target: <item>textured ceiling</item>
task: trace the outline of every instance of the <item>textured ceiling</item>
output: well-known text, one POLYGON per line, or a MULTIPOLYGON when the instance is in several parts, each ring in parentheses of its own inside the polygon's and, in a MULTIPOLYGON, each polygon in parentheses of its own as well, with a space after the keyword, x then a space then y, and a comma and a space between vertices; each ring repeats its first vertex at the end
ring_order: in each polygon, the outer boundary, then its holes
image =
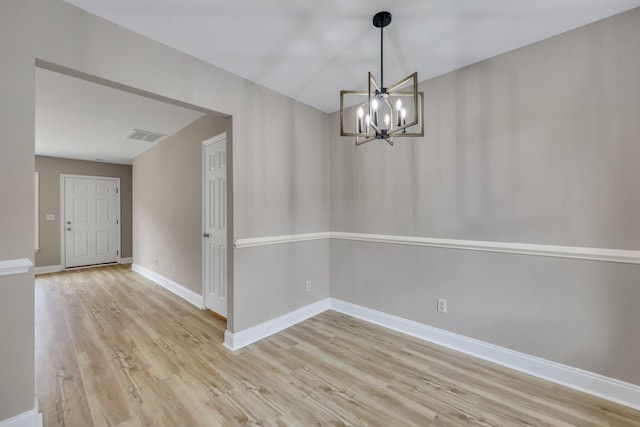
POLYGON ((621 12, 640 6, 640 0, 408 0, 237 0, 65 0, 70 3, 113 22, 326 112, 333 112, 339 108, 339 90, 344 89, 365 90, 367 71, 379 74, 379 30, 371 26, 372 15, 382 10, 391 11, 394 20, 385 30, 385 77, 389 84, 417 70, 421 81, 538 41, 621 12))

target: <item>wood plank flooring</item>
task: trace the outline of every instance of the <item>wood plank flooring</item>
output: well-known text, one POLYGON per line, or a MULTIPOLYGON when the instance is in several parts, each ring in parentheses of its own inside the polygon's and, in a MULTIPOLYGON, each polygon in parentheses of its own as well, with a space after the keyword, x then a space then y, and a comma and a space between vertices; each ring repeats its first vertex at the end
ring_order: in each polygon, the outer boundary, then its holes
POLYGON ((639 412, 473 358, 330 311, 234 353, 222 347, 225 321, 194 307, 123 266, 111 266, 37 276, 36 281, 36 387, 45 426, 352 426, 640 426, 639 412))

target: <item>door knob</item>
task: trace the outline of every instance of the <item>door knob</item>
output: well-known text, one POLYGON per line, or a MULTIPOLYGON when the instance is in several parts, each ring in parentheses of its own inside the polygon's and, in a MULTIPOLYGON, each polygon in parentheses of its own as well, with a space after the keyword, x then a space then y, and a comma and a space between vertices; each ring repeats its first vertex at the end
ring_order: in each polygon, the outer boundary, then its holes
POLYGON ((204 234, 203 232, 203 237, 205 238, 209 238, 210 236, 210 234, 206 232, 204 234))

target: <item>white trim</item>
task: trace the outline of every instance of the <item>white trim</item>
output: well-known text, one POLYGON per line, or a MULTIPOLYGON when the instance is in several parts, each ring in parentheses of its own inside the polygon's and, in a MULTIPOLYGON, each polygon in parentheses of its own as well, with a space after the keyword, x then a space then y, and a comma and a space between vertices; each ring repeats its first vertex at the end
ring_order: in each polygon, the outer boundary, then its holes
POLYGON ((39 172, 35 170, 34 179, 34 190, 35 194, 34 201, 35 206, 34 207, 35 220, 34 237, 35 252, 38 253, 40 249, 39 240, 40 242, 39 235, 39 229, 40 231, 39 222, 39 197, 40 193, 39 186, 39 172))
POLYGON ((237 239, 234 246, 239 249, 244 248, 280 244, 296 242, 326 239, 330 237, 332 233, 328 232, 318 232, 314 233, 310 233, 289 235, 284 235, 264 237, 237 239))
POLYGON ((210 145, 214 143, 219 142, 226 140, 226 132, 223 132, 209 139, 203 141, 202 143, 203 147, 210 145))
POLYGON ((372 323, 458 351, 488 361, 593 395, 636 409, 640 409, 640 386, 628 383, 576 368, 557 363, 470 338, 399 317, 340 300, 331 298, 329 303, 330 309, 372 323))
POLYGON ((64 270, 62 266, 63 265, 50 265, 52 266, 47 266, 35 267, 34 271, 35 275, 51 273, 59 272, 64 270))
POLYGON ((445 347, 522 372, 614 402, 640 410, 640 386, 628 383, 569 366, 547 360, 467 337, 396 316, 333 298, 327 298, 279 317, 235 333, 225 330, 223 346, 234 351, 281 331, 329 309, 445 347))
POLYGON ((349 240, 410 245, 469 250, 496 252, 579 259, 640 264, 640 251, 567 246, 502 242, 480 241, 403 236, 353 233, 331 232, 331 238, 349 240))
POLYGON ((443 248, 529 255, 625 263, 640 264, 640 250, 629 250, 551 245, 503 242, 481 241, 421 237, 339 232, 320 232, 314 233, 239 239, 234 243, 237 249, 328 238, 335 239, 357 241, 443 248))
POLYGON ((133 262, 132 257, 128 257, 122 258, 123 257, 119 258, 117 262, 120 264, 131 264, 133 262))
POLYGON ((224 346, 230 350, 234 351, 288 328, 307 319, 317 315, 329 309, 329 298, 311 304, 276 318, 235 333, 226 330, 224 336, 224 346))
POLYGON ((34 405, 34 408, 28 411, 18 415, 11 418, 0 421, 0 427, 43 427, 43 420, 42 415, 38 411, 38 403, 36 397, 34 405))
POLYGON ((4 276, 22 274, 28 273, 33 264, 31 260, 26 258, 21 259, 5 260, 0 260, 0 276, 4 276))
POLYGON ((202 295, 198 294, 175 282, 163 276, 144 267, 134 263, 131 268, 131 270, 143 276, 161 286, 195 306, 201 309, 203 308, 203 299, 202 295))

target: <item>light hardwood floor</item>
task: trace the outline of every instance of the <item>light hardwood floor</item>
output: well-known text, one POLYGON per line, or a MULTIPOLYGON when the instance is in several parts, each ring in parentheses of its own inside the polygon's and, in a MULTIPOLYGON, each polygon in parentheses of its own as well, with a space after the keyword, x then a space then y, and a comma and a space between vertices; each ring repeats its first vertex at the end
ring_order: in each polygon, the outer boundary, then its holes
POLYGON ((208 312, 201 311, 130 270, 127 266, 111 266, 37 276, 36 281, 36 389, 46 426, 309 426, 313 425, 428 426, 640 426, 639 412, 485 362, 330 311, 234 353, 221 346, 226 323, 208 312))

